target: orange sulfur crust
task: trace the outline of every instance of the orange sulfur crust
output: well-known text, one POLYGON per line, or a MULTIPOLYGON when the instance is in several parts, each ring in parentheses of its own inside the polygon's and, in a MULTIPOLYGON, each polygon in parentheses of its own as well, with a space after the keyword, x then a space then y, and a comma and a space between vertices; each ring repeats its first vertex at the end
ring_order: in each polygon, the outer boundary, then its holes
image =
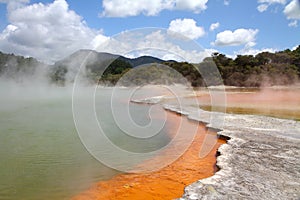
MULTIPOLYGON (((205 127, 205 125, 190 121, 185 117, 169 112, 167 112, 168 134, 173 138, 179 128, 180 120, 185 120, 185 122, 191 126, 197 126, 197 133, 191 145, 181 157, 171 164, 158 171, 150 173, 124 174, 117 175, 111 179, 106 181, 101 181, 88 190, 72 198, 74 200, 103 200, 101 199, 110 200, 140 200, 145 199, 149 200, 168 199, 172 199, 179 198, 184 193, 184 187, 196 181, 213 175, 215 171, 216 156, 216 152, 219 146, 227 141, 217 139, 216 133, 208 131, 205 127), (199 158, 199 151, 207 133, 208 134, 213 135, 215 145, 205 158, 199 158)), ((160 156, 165 156, 168 154, 166 153, 160 156)), ((146 162, 142 164, 147 164, 147 160, 146 162)))

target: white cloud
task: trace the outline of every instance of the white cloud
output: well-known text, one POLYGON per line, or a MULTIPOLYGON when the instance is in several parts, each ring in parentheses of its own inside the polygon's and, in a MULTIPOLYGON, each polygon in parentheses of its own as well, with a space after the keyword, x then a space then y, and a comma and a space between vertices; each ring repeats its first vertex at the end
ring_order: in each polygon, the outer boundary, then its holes
POLYGON ((7 4, 7 8, 9 11, 12 10, 22 7, 23 5, 30 2, 30 0, 0 0, 0 3, 5 3, 7 4))
POLYGON ((262 4, 258 6, 257 9, 259 12, 263 12, 267 10, 269 6, 266 4, 262 4))
POLYGON ((286 0, 258 0, 258 3, 262 3, 275 4, 275 3, 284 4, 286 3, 286 0))
MULTIPOLYGON (((31 56, 47 62, 52 62, 62 58, 82 48, 91 48, 97 44, 94 43, 105 39, 106 37, 102 35, 100 31, 93 30, 89 28, 80 16, 73 11, 69 9, 67 2, 64 0, 56 0, 52 3, 46 4, 39 3, 30 5, 23 5, 9 11, 11 2, 10 0, 8 4, 8 13, 9 25, 0 34, 0 50, 7 52, 12 52, 26 56, 31 56)), ((23 3, 27 1, 15 0, 14 2, 23 3)))
POLYGON ((290 27, 298 27, 298 21, 296 20, 291 21, 288 25, 290 27))
POLYGON ((149 55, 164 59, 175 59, 179 61, 186 61, 194 63, 199 63, 206 57, 210 56, 212 52, 216 52, 216 50, 210 49, 203 49, 191 40, 181 40, 180 39, 178 43, 178 37, 169 34, 167 30, 161 29, 145 29, 141 29, 130 31, 126 31, 112 38, 102 45, 95 50, 99 51, 103 51, 115 54, 124 55, 128 57, 137 57, 143 55, 149 55))
POLYGON ((156 15, 162 10, 166 9, 170 9, 174 7, 173 3, 169 1, 155 0, 151 1, 147 0, 138 0, 140 1, 132 0, 103 0, 102 5, 104 9, 103 15, 105 16, 112 17, 119 17, 134 16, 138 15, 142 13, 146 15, 156 15))
POLYGON ((172 32, 181 34, 186 37, 192 39, 196 39, 200 37, 204 36, 205 33, 204 28, 196 25, 196 21, 193 19, 175 19, 170 22, 168 30, 172 32))
MULTIPOLYGON (((31 56, 47 62, 51 62, 56 61, 82 48, 96 48, 96 50, 124 55, 130 55, 130 52, 136 49, 152 48, 152 51, 148 51, 148 55, 156 56, 162 58, 170 57, 172 54, 180 57, 187 61, 196 63, 216 51, 211 49, 205 50, 200 50, 191 47, 192 40, 188 41, 180 41, 187 45, 184 47, 170 39, 173 37, 168 34, 167 30, 161 31, 149 31, 139 37, 139 33, 127 33, 125 32, 120 34, 121 41, 115 38, 109 38, 103 35, 102 30, 94 30, 88 27, 81 16, 70 10, 65 0, 56 0, 52 3, 46 4, 40 3, 29 5, 24 1, 18 4, 17 9, 8 10, 7 16, 10 24, 0 33, 0 50, 6 52, 10 52, 26 56, 31 56), (104 42, 104 44, 98 45, 104 42)), ((194 23, 187 23, 185 28, 191 33, 192 37, 199 37, 204 34, 201 28, 194 23), (191 29, 187 29, 190 24, 191 29)), ((178 38, 175 39, 178 43, 178 38)))
POLYGON ((251 47, 255 45, 256 34, 258 33, 258 29, 238 29, 234 31, 233 32, 229 30, 224 31, 217 34, 215 42, 212 43, 212 45, 221 46, 235 46, 244 45, 250 47, 251 47))
POLYGON ((245 48, 246 48, 248 49, 253 47, 257 44, 255 43, 257 42, 252 41, 248 42, 245 46, 245 48))
POLYGON ((152 1, 146 0, 103 0, 102 5, 103 9, 102 16, 111 17, 119 17, 136 16, 142 14, 149 16, 153 16, 158 14, 164 10, 181 10, 192 11, 196 13, 199 13, 207 8, 206 4, 209 0, 196 0, 198 1, 192 0, 150 0, 152 1))
POLYGON ((268 9, 270 5, 275 4, 282 4, 282 5, 286 4, 286 0, 259 0, 257 1, 259 5, 258 5, 257 9, 259 12, 263 12, 267 10, 268 9))
POLYGON ((278 51, 278 49, 270 48, 263 48, 259 49, 249 48, 244 48, 238 51, 234 51, 233 54, 229 55, 230 54, 226 54, 227 57, 234 59, 238 56, 236 55, 251 55, 255 56, 260 53, 265 52, 267 52, 274 53, 278 51))
POLYGON ((228 0, 224 0, 224 5, 228 6, 230 3, 230 1, 228 0))
POLYGON ((271 4, 277 4, 286 5, 283 11, 284 14, 286 15, 287 19, 293 20, 294 21, 290 21, 288 25, 290 27, 297 27, 298 25, 298 21, 296 20, 300 20, 300 1, 298 0, 291 0, 287 5, 287 0, 258 0, 259 5, 258 5, 257 9, 259 12, 263 12, 267 10, 271 4))
POLYGON ((293 47, 292 48, 291 50, 293 51, 297 49, 300 45, 297 45, 293 47))
POLYGON ((299 21, 300 17, 300 7, 299 3, 300 4, 298 0, 292 0, 285 8, 283 12, 284 12, 284 13, 288 19, 298 19, 299 21))
POLYGON ((219 28, 220 24, 219 22, 215 22, 217 23, 212 23, 210 26, 210 31, 214 31, 215 29, 219 28))
POLYGON ((90 44, 92 46, 89 48, 95 49, 100 45, 108 41, 110 38, 101 34, 99 34, 95 36, 93 40, 92 40, 90 44))
MULTIPOLYGON (((207 8, 206 3, 209 1, 207 0, 175 0, 175 9, 181 10, 185 10, 194 11, 196 13, 198 13, 207 8)), ((173 0, 169 0, 171 1, 173 0)))
POLYGON ((278 51, 277 49, 269 48, 255 49, 251 48, 247 49, 249 48, 245 48, 241 50, 233 53, 236 55, 234 56, 239 55, 254 55, 254 56, 260 53, 265 52, 276 53, 274 52, 278 51))

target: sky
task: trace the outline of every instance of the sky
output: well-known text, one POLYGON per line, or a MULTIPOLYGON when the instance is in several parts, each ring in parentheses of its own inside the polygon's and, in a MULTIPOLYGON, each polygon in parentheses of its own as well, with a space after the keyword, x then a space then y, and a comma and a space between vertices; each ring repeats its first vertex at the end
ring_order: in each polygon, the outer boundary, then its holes
MULTIPOLYGON (((125 54, 130 50, 149 47, 162 49, 168 53, 154 55, 165 59, 172 52, 178 53, 186 60, 192 62, 199 62, 205 56, 215 52, 219 52, 231 57, 241 54, 248 54, 255 55, 260 52, 267 51, 272 52, 294 48, 300 44, 300 0, 101 0, 0 0, 0 51, 29 57, 34 57, 41 61, 52 63, 61 59, 80 49, 94 49, 100 51, 106 51, 110 53, 118 53, 133 57, 141 54, 125 54), (202 48, 202 51, 177 44, 169 40, 170 33, 175 33, 184 36, 183 43, 190 44, 187 40, 191 40, 202 48), (131 43, 120 45, 121 41, 115 40, 122 34, 137 33, 142 31, 142 37, 131 34, 131 43), (153 31, 143 31, 151 26, 153 31), (104 46, 109 42, 110 47, 104 46)), ((153 54, 153 51, 148 51, 144 54, 153 54)))

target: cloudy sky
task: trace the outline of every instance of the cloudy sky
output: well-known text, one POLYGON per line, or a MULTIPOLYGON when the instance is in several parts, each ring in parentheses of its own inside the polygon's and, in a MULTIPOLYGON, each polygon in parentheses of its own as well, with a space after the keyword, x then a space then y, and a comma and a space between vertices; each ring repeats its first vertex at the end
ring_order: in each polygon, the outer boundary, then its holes
MULTIPOLYGON (((101 0, 0 0, 0 51, 26 56, 31 56, 43 61, 50 63, 60 59, 80 49, 93 49, 103 42, 110 40, 117 34, 136 29, 147 27, 155 27, 179 33, 196 42, 209 53, 216 51, 232 56, 239 54, 256 54, 262 51, 276 51, 288 48, 291 49, 300 44, 300 0, 101 0)), ((189 61, 197 62, 193 58, 199 52, 185 49, 169 43, 161 32, 157 31, 143 37, 143 40, 156 40, 161 49, 172 49, 183 53, 189 61)), ((110 47, 107 51, 115 53, 110 47)))

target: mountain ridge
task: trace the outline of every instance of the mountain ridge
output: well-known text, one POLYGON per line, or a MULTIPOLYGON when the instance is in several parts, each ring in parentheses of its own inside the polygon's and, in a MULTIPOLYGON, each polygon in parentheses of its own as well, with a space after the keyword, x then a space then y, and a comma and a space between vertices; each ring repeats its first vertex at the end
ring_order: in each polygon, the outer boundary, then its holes
POLYGON ((22 56, 16 56, 13 54, 5 54, 0 51, 0 76, 3 77, 17 80, 25 78, 29 80, 35 79, 41 76, 48 79, 50 83, 59 84, 63 85, 68 82, 73 82, 81 67, 86 67, 82 74, 90 83, 107 84, 114 85, 122 77, 134 68, 141 65, 150 64, 145 67, 138 67, 139 71, 133 69, 135 76, 131 78, 135 84, 142 84, 142 80, 146 80, 145 84, 149 83, 154 85, 153 79, 162 79, 171 78, 169 82, 174 83, 174 77, 170 76, 163 77, 161 72, 162 68, 159 64, 161 64, 175 70, 190 82, 193 87, 208 86, 218 84, 222 84, 230 86, 247 87, 261 87, 277 85, 289 85, 299 83, 300 77, 300 45, 292 50, 288 49, 274 53, 266 52, 262 52, 256 55, 239 55, 234 59, 220 53, 214 53, 209 57, 204 59, 202 63, 194 64, 186 62, 167 61, 151 56, 143 56, 135 58, 127 58, 123 56, 91 50, 84 49, 77 51, 52 65, 47 65, 38 61, 33 58, 26 58, 22 56), (207 74, 211 76, 209 82, 203 82, 203 75, 198 72, 205 72, 210 73, 216 66, 218 70, 217 73, 207 74), (222 83, 213 79, 221 76, 222 83), (39 70, 46 73, 37 73, 39 70))
POLYGON ((100 52, 93 50, 85 49, 81 49, 64 58, 56 62, 55 63, 54 65, 70 61, 70 59, 74 59, 83 58, 79 60, 83 61, 81 60, 84 58, 89 59, 89 58, 98 62, 108 61, 108 60, 112 62, 114 60, 118 59, 128 63, 132 65, 133 68, 138 66, 140 65, 154 63, 173 62, 177 62, 172 60, 165 60, 152 56, 145 55, 134 58, 128 58, 128 57, 116 54, 113 54, 105 52, 100 52), (94 58, 97 57, 96 59, 94 58))

